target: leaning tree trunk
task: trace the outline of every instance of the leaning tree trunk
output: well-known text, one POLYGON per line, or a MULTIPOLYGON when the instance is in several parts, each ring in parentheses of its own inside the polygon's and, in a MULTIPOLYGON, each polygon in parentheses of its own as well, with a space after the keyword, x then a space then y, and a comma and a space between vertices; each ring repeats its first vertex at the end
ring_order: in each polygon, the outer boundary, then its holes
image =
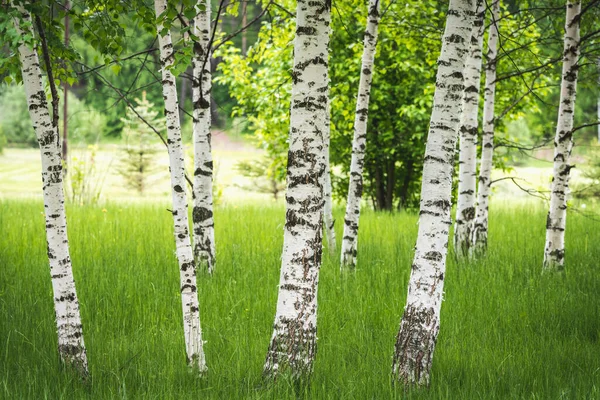
POLYGON ((21 6, 17 6, 20 16, 15 19, 16 30, 21 38, 29 36, 34 43, 33 48, 23 42, 19 44, 19 54, 23 79, 30 115, 40 148, 42 165, 43 192, 46 226, 47 251, 49 260, 54 299, 54 304, 58 337, 58 348, 61 359, 67 364, 72 365, 84 375, 88 372, 87 359, 79 307, 69 252, 63 186, 63 173, 60 150, 60 138, 57 126, 54 126, 51 120, 47 103, 32 25, 31 15, 21 6), (23 21, 26 31, 21 30, 23 21))
POLYGON ((454 156, 464 87, 463 70, 468 56, 472 22, 475 10, 475 0, 450 0, 441 52, 439 59, 432 113, 424 160, 418 235, 405 308, 396 342, 392 368, 392 373, 395 379, 409 385, 413 384, 422 385, 428 384, 434 349, 439 329, 439 320, 443 289, 446 257, 450 224, 451 196, 454 156))
POLYGON ((455 254, 460 258, 468 256, 475 216, 477 161, 477 149, 479 94, 482 60, 482 48, 484 28, 485 6, 483 0, 478 0, 476 15, 473 25, 470 46, 470 54, 467 60, 464 73, 465 85, 459 133, 460 139, 458 185, 458 195, 455 220, 454 243, 455 254))
POLYGON ((211 149, 211 111, 210 106, 211 84, 210 42, 211 30, 211 8, 209 0, 200 0, 196 8, 197 13, 194 23, 194 34, 200 39, 194 46, 195 55, 193 59, 193 101, 194 105, 193 114, 194 164, 193 210, 194 254, 198 266, 206 266, 209 273, 213 273, 215 266, 215 243, 212 188, 213 182, 213 163, 211 149))
POLYGON ((566 224, 568 184, 571 166, 569 160, 573 144, 572 134, 578 71, 578 63, 580 40, 580 20, 581 2, 569 0, 567 3, 561 88, 559 112, 555 140, 553 179, 551 187, 550 207, 547 219, 546 230, 546 241, 544 259, 544 270, 562 270, 564 265, 564 256, 565 252, 564 241, 566 224))
POLYGON ((327 112, 329 108, 328 69, 328 55, 330 12, 330 3, 326 0, 313 1, 298 0, 292 88, 286 199, 286 218, 278 300, 273 333, 266 360, 264 371, 267 377, 274 378, 285 371, 290 373, 295 378, 301 378, 312 372, 316 346, 317 312, 317 286, 322 253, 322 217, 324 200, 323 191, 326 170, 324 144, 329 129, 327 112))
POLYGON ((369 98, 373 73, 373 67, 376 48, 380 15, 380 0, 370 0, 369 5, 366 30, 364 36, 363 52, 360 79, 356 106, 354 126, 354 133, 350 171, 350 178, 347 203, 344 221, 344 229, 342 241, 341 260, 341 267, 349 267, 354 268, 356 264, 358 233, 361 197, 363 192, 363 174, 366 145, 369 98))
MULTIPOLYGON (((188 226, 188 212, 184 163, 184 158, 179 117, 177 93, 175 78, 169 68, 173 63, 174 54, 170 33, 169 29, 163 37, 162 33, 163 29, 162 23, 159 22, 157 28, 159 42, 163 92, 167 130, 173 205, 174 231, 176 246, 176 253, 180 269, 180 286, 182 302, 184 334, 188 364, 193 368, 197 368, 201 374, 207 369, 204 355, 199 313, 199 304, 197 295, 196 274, 188 226)), ((155 0, 155 8, 157 19, 166 10, 167 6, 166 0, 155 0)))
POLYGON ((478 182, 477 207, 475 222, 473 226, 472 238, 471 253, 475 255, 480 255, 484 253, 487 247, 488 227, 488 219, 489 197, 491 189, 491 174, 493 165, 494 119, 496 81, 497 54, 499 11, 500 0, 494 0, 491 7, 491 20, 488 35, 488 39, 485 69, 486 75, 484 94, 482 149, 478 182))

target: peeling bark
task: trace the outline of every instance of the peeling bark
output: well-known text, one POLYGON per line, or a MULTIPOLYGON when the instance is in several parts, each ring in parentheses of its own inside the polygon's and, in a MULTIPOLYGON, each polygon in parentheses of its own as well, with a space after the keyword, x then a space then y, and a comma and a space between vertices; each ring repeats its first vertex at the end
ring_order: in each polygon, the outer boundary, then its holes
POLYGON ((294 46, 294 59, 288 159, 286 201, 286 218, 278 299, 273 332, 265 363, 264 372, 267 377, 274 379, 282 373, 290 373, 296 379, 309 375, 312 371, 316 348, 317 312, 317 287, 322 254, 322 217, 324 205, 324 189, 326 168, 324 148, 329 128, 328 47, 329 43, 330 3, 326 1, 315 1, 299 0, 297 4, 297 25, 294 46))
POLYGON ((342 240, 341 263, 341 268, 347 267, 354 268, 356 264, 359 220, 360 216, 360 204, 363 191, 363 174, 366 143, 369 100, 373 71, 373 67, 376 48, 380 15, 380 0, 370 0, 366 28, 363 41, 363 52, 360 78, 355 115, 351 165, 350 170, 350 178, 347 203, 344 221, 344 231, 342 240))
MULTIPOLYGON (((60 149, 60 138, 57 125, 51 120, 43 84, 36 43, 31 49, 26 43, 19 43, 19 55, 24 86, 30 115, 40 148, 42 165, 43 196, 45 213, 47 248, 53 292, 58 339, 58 351, 63 362, 74 367, 83 375, 87 375, 88 369, 86 350, 83 335, 79 304, 73 275, 69 249, 64 201, 63 182, 63 170, 60 149)), ((20 4, 17 8, 20 14, 20 19, 15 19, 15 26, 21 37, 27 35, 34 37, 31 15, 20 4)))
POLYGON ((544 257, 544 270, 562 270, 564 266, 565 247, 564 242, 566 225, 568 185, 570 174, 570 170, 573 166, 568 163, 573 145, 572 133, 573 128, 578 72, 578 61, 580 49, 580 25, 581 1, 567 0, 563 61, 560 101, 556 134, 554 142, 554 158, 553 179, 551 187, 550 204, 546 228, 546 241, 544 257))
POLYGON ((470 251, 472 255, 481 255, 487 250, 489 196, 491 191, 491 174, 493 166, 494 136, 494 119, 496 80, 499 11, 500 0, 494 0, 491 6, 491 20, 489 29, 485 69, 486 76, 484 94, 483 123, 482 150, 478 183, 477 206, 475 221, 472 234, 472 244, 470 251))
POLYGON ((211 9, 210 0, 200 0, 196 8, 197 14, 194 21, 194 34, 201 40, 194 44, 193 73, 193 105, 194 175, 193 204, 194 257, 199 267, 206 267, 210 274, 214 271, 216 260, 212 191, 213 181, 213 163, 211 145, 211 60, 210 48, 211 24, 210 17, 211 9))
POLYGON ((475 7, 475 0, 450 0, 441 52, 439 59, 432 113, 424 160, 418 235, 405 308, 396 342, 392 370, 394 379, 407 385, 428 385, 432 359, 439 328, 439 319, 442 299, 449 230, 451 222, 451 195, 454 158, 464 86, 463 71, 468 54, 475 7))
POLYGON ((458 195, 455 220, 454 241, 455 254, 460 258, 467 257, 472 240, 472 234, 475 217, 475 212, 477 164, 477 143, 480 82, 482 63, 482 48, 484 29, 485 5, 483 0, 478 0, 476 15, 473 26, 470 44, 470 53, 465 66, 465 85, 459 133, 460 139, 458 185, 458 195))
MULTIPOLYGON (((159 42, 162 79, 163 96, 165 103, 165 111, 167 130, 173 207, 174 229, 176 252, 180 270, 180 286, 182 302, 184 334, 188 364, 200 373, 204 373, 207 369, 204 354, 199 312, 199 304, 197 295, 196 272, 188 226, 188 210, 186 188, 184 155, 181 136, 176 83, 175 78, 169 68, 174 62, 173 48, 170 31, 166 32, 165 36, 160 35, 164 27, 159 22, 157 28, 159 42)), ((157 18, 166 10, 167 6, 166 0, 155 0, 155 10, 157 18)))

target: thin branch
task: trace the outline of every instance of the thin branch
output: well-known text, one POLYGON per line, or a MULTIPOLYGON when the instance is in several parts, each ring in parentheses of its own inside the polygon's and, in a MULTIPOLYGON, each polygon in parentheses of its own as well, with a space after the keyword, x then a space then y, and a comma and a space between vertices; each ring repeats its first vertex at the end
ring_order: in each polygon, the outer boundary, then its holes
MULTIPOLYGON (((36 23, 41 41, 42 49, 42 54, 43 56, 51 92, 52 100, 52 108, 53 112, 52 121, 52 126, 58 131, 59 109, 59 96, 56 87, 53 75, 53 71, 51 63, 49 50, 45 33, 42 22, 40 17, 36 15, 35 18, 36 23)), ((58 141, 60 144, 60 135, 58 135, 58 141)))
MULTIPOLYGON (((93 71, 89 71, 93 73, 98 77, 110 88, 119 96, 120 100, 123 100, 126 104, 142 122, 148 126, 160 139, 164 145, 168 148, 168 143, 159 131, 151 124, 141 115, 137 111, 133 105, 126 96, 120 89, 116 87, 107 79, 97 71, 93 71)), ((193 188, 193 184, 190 178, 185 173, 184 175, 186 180, 191 188, 193 188)), ((90 68, 84 64, 80 62, 76 62, 81 66, 85 68, 90 68)))

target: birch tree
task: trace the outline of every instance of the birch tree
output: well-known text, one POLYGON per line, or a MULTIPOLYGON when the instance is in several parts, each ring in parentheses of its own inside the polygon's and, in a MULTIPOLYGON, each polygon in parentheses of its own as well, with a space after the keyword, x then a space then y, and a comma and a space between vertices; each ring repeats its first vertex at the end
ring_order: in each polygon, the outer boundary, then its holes
MULTIPOLYGON (((335 219, 334 221, 333 214, 332 191, 331 176, 329 150, 330 146, 330 135, 328 128, 324 138, 325 170, 324 193, 324 207, 323 211, 324 225, 323 225, 330 254, 335 254, 336 248, 335 219)), ((327 125, 330 125, 330 118, 328 117, 327 125)), ((330 112, 328 107, 327 115, 330 112)))
POLYGON ((360 214, 360 204, 363 191, 363 174, 366 145, 368 112, 370 94, 377 40, 380 15, 380 0, 370 0, 369 4, 366 28, 363 41, 363 53, 354 124, 354 132, 347 204, 344 221, 344 231, 342 241, 341 266, 355 267, 357 254, 358 231, 360 214))
POLYGON ((472 246, 470 250, 472 254, 482 254, 487 248, 488 219, 489 197, 491 189, 491 174, 493 166, 494 136, 494 118, 496 83, 497 54, 498 36, 498 28, 500 0, 494 0, 491 6, 491 18, 488 36, 485 70, 486 76, 484 94, 482 149, 478 181, 477 208, 475 220, 472 235, 472 246))
POLYGON ((266 377, 275 378, 286 370, 296 379, 311 373, 316 349, 317 313, 317 285, 322 253, 322 218, 324 199, 323 193, 326 173, 325 140, 329 128, 328 52, 331 3, 326 0, 314 1, 298 0, 297 6, 292 83, 286 200, 286 218, 279 290, 273 333, 267 355, 264 370, 266 377))
POLYGON ((19 54, 22 75, 30 115, 41 152, 44 209, 45 213, 47 247, 53 291, 55 315, 57 326, 59 355, 65 363, 73 366, 81 373, 86 375, 88 371, 87 358, 83 335, 79 304, 73 274, 69 250, 63 188, 63 170, 60 149, 60 137, 57 125, 51 120, 42 78, 31 14, 20 5, 16 7, 20 15, 15 20, 16 29, 22 39, 19 45, 19 54), (31 39, 31 43, 24 42, 26 37, 31 39))
POLYGON ((209 273, 213 273, 216 260, 213 209, 212 187, 213 183, 213 164, 211 146, 211 111, 210 100, 212 83, 211 79, 210 48, 211 26, 211 5, 209 0, 200 0, 196 7, 196 16, 194 20, 194 35, 200 39, 194 45, 193 72, 193 124, 194 158, 193 216, 194 245, 194 254, 196 262, 207 267, 209 273))
POLYGON ((458 195, 455 220, 454 243, 455 254, 459 257, 466 257, 469 253, 469 249, 472 239, 472 233, 475 217, 477 144, 478 126, 479 96, 480 81, 482 62, 482 48, 484 28, 485 6, 483 0, 478 0, 476 15, 473 25, 470 43, 470 53, 467 59, 464 73, 465 85, 459 133, 460 141, 458 183, 458 195))
POLYGON ((202 373, 207 369, 205 360, 200 322, 195 267, 188 226, 188 212, 183 151, 176 85, 175 78, 170 69, 174 61, 174 51, 171 38, 170 30, 164 27, 161 21, 165 16, 167 8, 167 0, 155 0, 155 10, 158 21, 157 29, 159 44, 163 94, 165 102, 165 112, 167 129, 172 199, 173 204, 174 232, 176 247, 176 253, 180 270, 180 286, 182 302, 184 334, 188 364, 202 373))
POLYGON ((564 244, 567 210, 567 199, 569 178, 571 167, 569 160, 573 144, 572 135, 578 72, 578 60, 580 49, 580 22, 581 2, 577 0, 567 0, 562 74, 559 111, 554 146, 554 157, 553 178, 551 186, 550 205, 546 226, 546 240, 544 258, 544 270, 563 270, 565 250, 564 244))
POLYGON ((431 365, 439 328, 449 230, 451 222, 450 214, 453 167, 464 85, 463 71, 468 54, 475 6, 475 0, 450 0, 437 74, 432 113, 424 160, 418 235, 408 290, 407 300, 396 341, 392 367, 393 378, 405 384, 425 385, 429 383, 431 365))

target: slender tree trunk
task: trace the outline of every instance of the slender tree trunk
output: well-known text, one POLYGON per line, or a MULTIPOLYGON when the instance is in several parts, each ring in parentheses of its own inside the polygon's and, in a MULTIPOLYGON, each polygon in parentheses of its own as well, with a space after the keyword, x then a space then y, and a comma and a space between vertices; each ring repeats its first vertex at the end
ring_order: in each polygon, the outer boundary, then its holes
POLYGON ((363 179, 364 161, 366 145, 369 100, 373 71, 373 67, 376 48, 380 15, 380 0, 370 0, 367 19, 367 24, 363 40, 363 50, 361 70, 355 115, 349 188, 344 221, 344 226, 341 255, 341 268, 348 267, 352 268, 356 267, 357 253, 358 232, 360 213, 360 204, 363 191, 363 179))
POLYGON ((551 189, 550 207, 547 219, 546 232, 546 241, 544 259, 544 270, 562 270, 564 266, 564 259, 565 251, 564 242, 567 212, 567 199, 569 176, 571 167, 569 160, 573 144, 572 134, 578 72, 578 61, 580 46, 580 23, 581 1, 568 0, 567 4, 564 43, 563 61, 560 102, 556 134, 554 142, 554 159, 553 178, 551 189))
MULTIPOLYGON (((188 92, 188 88, 187 87, 188 83, 186 78, 182 76, 181 81, 180 94, 179 101, 180 105, 179 112, 180 123, 183 124, 185 123, 184 118, 185 120, 185 114, 184 109, 188 92)), ((189 38, 187 34, 185 39, 186 43, 189 43, 189 38)), ((189 67, 188 69, 187 73, 189 71, 189 67)))
POLYGON ((332 203, 332 195, 331 174, 329 160, 329 139, 328 137, 324 139, 326 143, 325 148, 325 160, 326 166, 324 188, 324 211, 323 209, 324 222, 323 226, 325 233, 330 255, 335 255, 336 248, 335 220, 332 213, 333 206, 332 203))
POLYGON ((477 207, 475 222, 473 228, 471 253, 475 255, 481 255, 487 250, 489 196, 491 191, 491 175, 493 164, 494 138, 494 116, 495 102, 497 55, 498 31, 500 0, 494 0, 491 6, 491 20, 489 29, 485 69, 486 76, 484 94, 482 149, 478 182, 477 207))
POLYGON ((19 50, 22 74, 30 115, 40 148, 42 165, 43 194, 45 213, 47 247, 53 291, 58 338, 58 348, 61 359, 67 364, 72 365, 84 375, 88 372, 87 359, 79 307, 69 252, 63 186, 62 164, 60 150, 60 137, 57 126, 51 120, 45 93, 34 34, 31 15, 21 6, 17 6, 21 19, 15 19, 16 30, 22 37, 27 35, 33 38, 34 44, 33 49, 24 43, 20 43, 19 50), (21 30, 21 22, 25 23, 27 31, 21 30))
POLYGON ((193 218, 194 238, 194 255, 197 263, 201 266, 205 266, 210 274, 214 271, 216 259, 212 193, 213 187, 213 162, 211 148, 211 112, 210 108, 211 100, 211 53, 209 48, 211 33, 211 8, 209 0, 200 0, 198 4, 194 27, 195 34, 200 40, 195 46, 195 56, 193 60, 193 100, 194 104, 193 119, 194 158, 193 218))
MULTIPOLYGON (((66 81, 63 85, 63 89, 64 93, 63 98, 63 129, 62 152, 62 159, 66 169, 67 167, 68 145, 68 87, 66 81)), ((66 48, 69 44, 69 24, 70 20, 68 12, 70 9, 70 5, 69 0, 66 0, 64 4, 65 10, 67 10, 67 14, 65 16, 65 23, 64 42, 66 48)))
MULTIPOLYGON (((243 28, 247 25, 247 0, 243 0, 241 6, 241 22, 243 28)), ((247 56, 247 31, 245 28, 241 33, 241 51, 243 56, 247 56)))
MULTIPOLYGON (((188 226, 188 211, 186 190, 184 153, 182 144, 176 84, 175 79, 169 68, 174 62, 174 57, 170 31, 166 32, 165 36, 160 35, 164 26, 159 22, 157 28, 159 42, 163 92, 165 103, 165 109, 172 192, 174 227, 174 233, 176 245, 176 253, 180 269, 180 286, 182 302, 184 334, 185 340, 187 359, 190 366, 202 373, 207 370, 204 354, 199 312, 199 304, 197 295, 196 274, 188 226)), ((155 8, 157 19, 166 10, 167 6, 166 0, 155 0, 155 8)))
POLYGON ((468 55, 475 4, 475 0, 450 0, 449 8, 438 66, 433 106, 424 160, 418 235, 409 285, 406 305, 397 336, 392 368, 393 378, 405 384, 425 385, 429 383, 431 365, 439 328, 449 230, 450 225, 451 195, 454 158, 464 85, 463 72, 468 55))
MULTIPOLYGON (((600 122, 600 94, 598 95, 597 104, 597 111, 598 121, 600 122)), ((598 75, 599 73, 598 80, 598 87, 600 90, 600 57, 598 57, 597 61, 598 75)), ((597 126, 598 134, 598 142, 600 145, 600 124, 597 126)))
POLYGON ((386 169, 387 169, 386 174, 387 179, 386 190, 386 203, 387 209, 391 211, 393 209, 394 193, 395 185, 396 181, 395 172, 395 159, 391 159, 387 160, 386 169))
POLYGON ((460 258, 469 256, 469 248, 472 242, 472 233, 475 217, 476 196, 478 113, 479 109, 479 95, 482 60, 482 48, 484 29, 485 5, 483 0, 477 0, 477 9, 472 31, 470 45, 470 53, 465 66, 465 86, 459 131, 460 141, 458 183, 458 195, 455 220, 454 247, 456 255, 460 258))
POLYGON ((287 371, 295 378, 302 378, 312 372, 316 348, 317 314, 317 286, 322 253, 322 218, 324 202, 323 189, 326 171, 324 144, 329 126, 328 52, 330 16, 330 3, 326 0, 316 1, 298 0, 292 88, 286 200, 286 218, 278 300, 273 333, 266 359, 264 370, 266 376, 272 378, 287 371))

